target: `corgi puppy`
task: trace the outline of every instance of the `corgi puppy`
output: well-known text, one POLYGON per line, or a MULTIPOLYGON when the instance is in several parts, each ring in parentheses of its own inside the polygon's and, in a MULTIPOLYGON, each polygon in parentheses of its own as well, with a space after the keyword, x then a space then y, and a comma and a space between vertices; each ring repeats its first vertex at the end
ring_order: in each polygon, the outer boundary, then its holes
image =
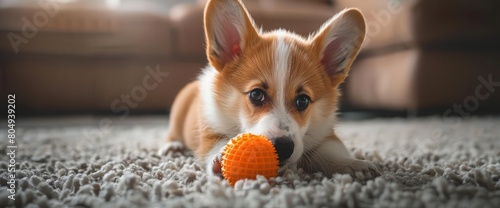
POLYGON ((344 10, 326 22, 315 35, 305 38, 283 30, 263 32, 255 27, 254 23, 240 0, 209 0, 204 11, 204 22, 209 65, 203 71, 198 80, 187 85, 177 96, 171 110, 170 125, 165 144, 159 151, 160 155, 186 147, 193 151, 208 173, 217 175, 221 175, 221 152, 230 139, 242 133, 251 133, 265 136, 270 139, 277 151, 281 172, 292 164, 310 173, 320 172, 329 177, 334 173, 349 174, 365 178, 370 178, 380 175, 376 166, 370 162, 354 159, 335 133, 333 126, 336 121, 336 111, 339 94, 338 87, 345 79, 352 63, 359 51, 365 35, 365 23, 362 15, 357 9, 348 9, 344 10))

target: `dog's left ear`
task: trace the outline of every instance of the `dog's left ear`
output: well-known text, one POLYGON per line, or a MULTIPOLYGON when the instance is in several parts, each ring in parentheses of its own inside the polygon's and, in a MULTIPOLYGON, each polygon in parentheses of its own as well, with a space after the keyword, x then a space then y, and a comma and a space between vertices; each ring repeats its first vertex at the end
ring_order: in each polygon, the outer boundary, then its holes
POLYGON ((351 65, 358 53, 365 37, 365 22, 360 10, 350 8, 344 10, 326 22, 312 40, 313 45, 321 58, 321 62, 324 66, 327 73, 332 79, 334 85, 340 84, 346 77, 351 65))

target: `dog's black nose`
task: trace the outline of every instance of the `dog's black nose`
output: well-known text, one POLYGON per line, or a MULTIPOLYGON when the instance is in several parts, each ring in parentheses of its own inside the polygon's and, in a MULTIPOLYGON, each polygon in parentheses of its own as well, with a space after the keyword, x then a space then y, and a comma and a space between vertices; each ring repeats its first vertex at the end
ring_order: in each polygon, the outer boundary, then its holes
POLYGON ((279 162, 281 167, 286 159, 287 160, 292 155, 294 148, 294 144, 291 138, 289 137, 280 137, 273 139, 273 144, 276 150, 277 150, 279 162))

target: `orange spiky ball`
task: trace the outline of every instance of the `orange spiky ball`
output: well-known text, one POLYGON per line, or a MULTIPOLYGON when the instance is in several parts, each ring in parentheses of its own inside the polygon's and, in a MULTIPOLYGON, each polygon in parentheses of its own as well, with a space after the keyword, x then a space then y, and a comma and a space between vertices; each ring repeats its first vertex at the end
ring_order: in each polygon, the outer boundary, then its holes
POLYGON ((278 155, 271 141, 264 136, 247 133, 238 136, 232 139, 226 146, 223 151, 221 164, 223 177, 233 186, 239 179, 256 179, 256 175, 261 175, 267 178, 277 176, 279 167, 278 155))

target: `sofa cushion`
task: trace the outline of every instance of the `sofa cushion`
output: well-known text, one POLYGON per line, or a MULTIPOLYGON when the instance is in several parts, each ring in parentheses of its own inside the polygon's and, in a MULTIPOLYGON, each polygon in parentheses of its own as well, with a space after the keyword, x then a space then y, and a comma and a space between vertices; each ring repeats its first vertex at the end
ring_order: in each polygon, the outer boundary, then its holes
POLYGON ((488 48, 492 50, 497 50, 500 45, 500 14, 498 10, 500 6, 500 1, 484 1, 462 0, 457 0, 452 3, 443 1, 425 0, 418 0, 414 6, 412 15, 414 27, 415 38, 419 45, 423 45, 426 47, 453 47, 461 49, 469 49, 488 48))
POLYGON ((23 110, 46 112, 83 111, 101 111, 121 115, 126 112, 133 112, 149 110, 160 110, 167 111, 179 90, 188 82, 195 78, 203 64, 192 62, 185 62, 165 63, 158 59, 146 58, 142 59, 130 58, 119 59, 107 57, 102 58, 79 56, 29 55, 18 55, 16 56, 0 57, 1 74, 7 79, 2 83, 2 87, 19 95, 16 100, 16 104, 23 110))
POLYGON ((437 50, 410 49, 389 54, 376 56, 360 59, 352 66, 349 78, 347 79, 345 96, 349 104, 359 107, 371 109, 402 110, 410 110, 441 107, 451 107, 456 104, 463 106, 465 102, 470 102, 465 105, 477 105, 473 102, 478 101, 477 106, 483 108, 493 108, 500 106, 500 70, 500 61, 498 52, 472 51, 437 50), (493 87, 487 87, 483 84, 490 81, 495 82, 493 87), (480 89, 479 96, 477 90, 480 85, 480 89))
POLYGON ((6 7, 0 7, 0 36, 8 38, 0 38, 0 51, 10 53, 32 53, 70 55, 115 56, 131 55, 144 56, 168 56, 173 53, 171 45, 171 32, 170 21, 167 17, 140 11, 123 11, 105 8, 72 7, 60 5, 58 10, 47 10, 35 4, 35 6, 17 5, 6 7))
POLYGON ((410 45, 416 45, 419 47, 445 47, 461 45, 461 47, 488 47, 493 45, 497 48, 500 43, 500 28, 498 22, 500 18, 500 13, 497 8, 500 6, 500 1, 485 1, 457 0, 452 3, 444 1, 424 0, 332 0, 335 7, 343 8, 348 7, 357 7, 362 11, 366 19, 367 27, 367 33, 364 45, 365 50, 370 50, 379 49, 383 51, 385 47, 392 47, 399 44, 410 45))

